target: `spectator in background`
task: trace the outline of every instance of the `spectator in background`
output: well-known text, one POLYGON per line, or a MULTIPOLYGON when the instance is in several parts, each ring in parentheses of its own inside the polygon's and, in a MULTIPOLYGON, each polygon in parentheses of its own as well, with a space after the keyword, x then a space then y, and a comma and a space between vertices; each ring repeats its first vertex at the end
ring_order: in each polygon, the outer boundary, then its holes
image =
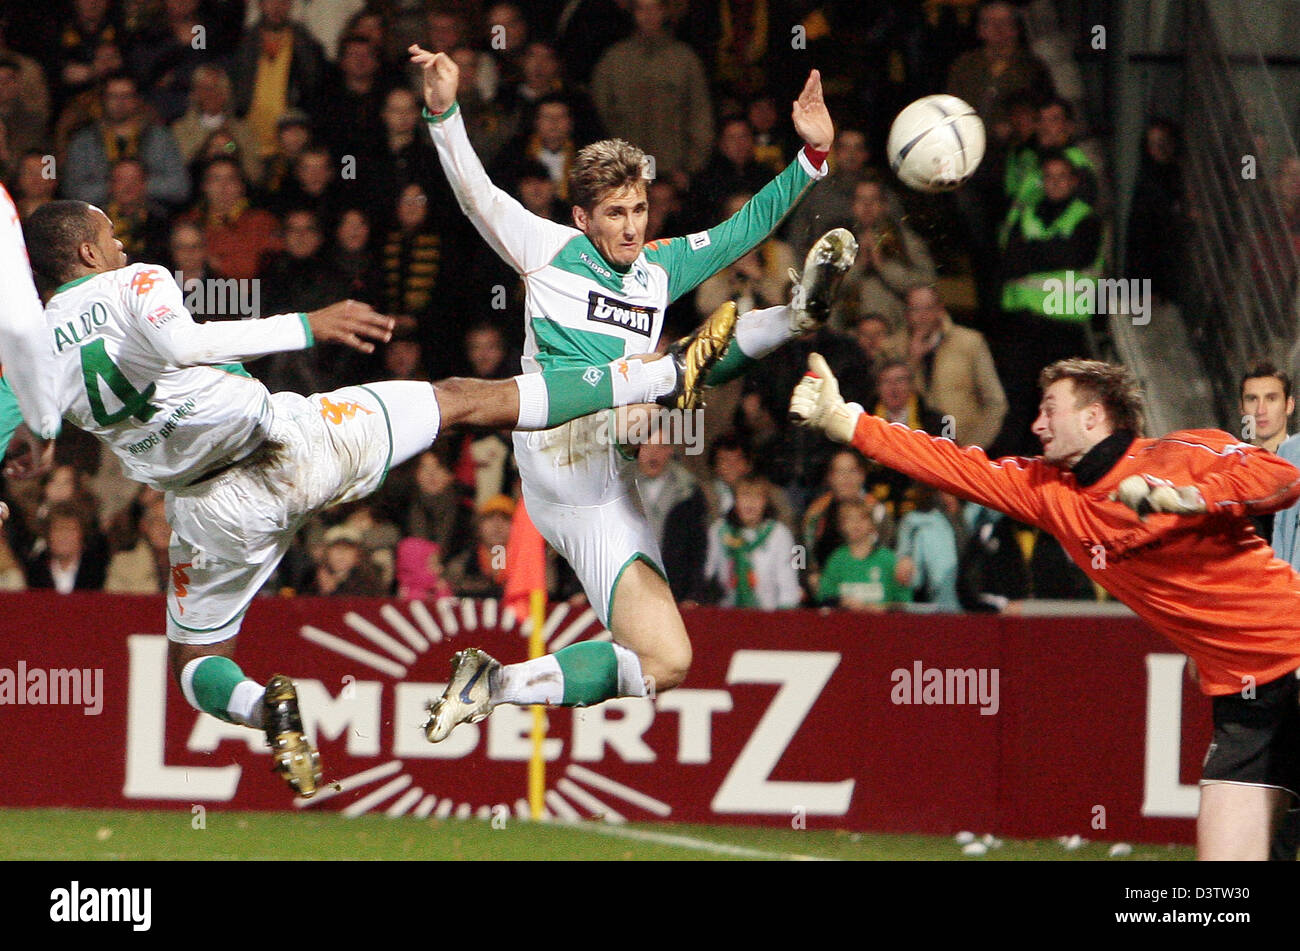
POLYGON ((501 187, 510 190, 520 177, 524 163, 538 162, 546 168, 560 202, 567 201, 569 175, 579 147, 573 136, 574 125, 569 104, 560 96, 548 96, 535 103, 524 131, 507 145, 491 174, 492 178, 501 182, 501 187))
POLYGON ((108 564, 106 578, 103 588, 106 592, 122 594, 159 594, 166 591, 170 576, 169 546, 171 533, 166 514, 164 500, 157 498, 145 508, 139 519, 139 539, 132 548, 114 554, 108 564))
POLYGON ((209 259, 204 230, 194 223, 182 220, 175 223, 171 228, 168 241, 168 253, 164 260, 168 261, 174 277, 184 296, 185 305, 196 320, 240 316, 209 312, 207 296, 203 291, 210 281, 220 280, 221 276, 213 268, 209 259))
MULTIPOLYGON (((261 272, 262 289, 261 302, 264 314, 311 312, 334 301, 347 299, 348 284, 343 275, 333 268, 324 253, 325 239, 319 217, 310 207, 290 210, 284 217, 283 250, 268 255, 261 272)), ((249 364, 249 371, 263 381, 272 392, 290 390, 305 395, 328 392, 361 380, 365 356, 341 344, 317 344, 309 349, 276 353, 249 364)))
POLYGON ((698 217, 691 227, 707 230, 716 220, 725 199, 739 192, 753 194, 761 189, 772 179, 774 171, 756 160, 753 130, 744 117, 735 117, 722 121, 717 140, 707 163, 693 176, 688 201, 698 217))
POLYGON ((647 190, 648 206, 646 237, 647 241, 662 238, 672 237, 685 233, 687 229, 682 219, 683 211, 682 191, 674 183, 662 178, 657 178, 648 184, 647 190))
POLYGON ((311 208, 318 216, 322 227, 328 232, 332 232, 346 200, 340 180, 338 164, 325 145, 309 145, 301 151, 294 162, 292 176, 268 206, 270 210, 282 216, 292 208, 311 208))
POLYGON ((432 309, 442 261, 442 237, 431 222, 426 194, 419 184, 412 183, 405 186, 400 193, 396 210, 396 227, 390 231, 381 252, 380 264, 385 280, 382 311, 397 319, 397 332, 414 330, 432 309))
POLYGON ((21 71, 18 61, 6 55, 0 54, 0 176, 6 179, 15 172, 22 156, 29 151, 39 151, 46 139, 44 123, 36 112, 22 100, 21 71))
POLYGON ((860 251, 846 276, 832 314, 838 328, 848 328, 853 312, 880 313, 896 327, 903 322, 904 297, 910 288, 933 283, 937 273, 926 243, 904 223, 891 206, 894 200, 881 181, 869 175, 855 186, 852 207, 854 220, 853 227, 860 251))
POLYGON ((131 263, 144 262, 153 263, 164 259, 167 249, 169 217, 166 208, 148 197, 148 172, 143 162, 136 158, 124 158, 116 162, 110 171, 107 203, 104 209, 113 224, 115 237, 122 243, 124 252, 131 263))
POLYGON ((783 116, 777 97, 765 93, 751 100, 746 111, 746 116, 753 133, 755 160, 768 170, 769 177, 780 173, 794 158, 802 144, 791 135, 783 121, 783 116))
POLYGON ((736 481, 734 488, 734 504, 729 514, 715 522, 710 531, 706 578, 721 588, 721 605, 772 610, 797 607, 802 598, 795 562, 794 538, 789 529, 777 518, 771 498, 773 486, 764 479, 752 476, 746 476, 736 481))
POLYGON ((657 175, 672 178, 682 187, 688 177, 699 171, 709 154, 713 138, 712 104, 703 64, 689 46, 674 39, 669 32, 664 0, 634 0, 633 12, 637 29, 633 36, 612 45, 596 65, 591 80, 592 97, 610 135, 636 142, 655 158, 657 175))
POLYGON ((360 531, 353 527, 341 524, 326 530, 320 561, 302 593, 308 595, 333 596, 378 597, 387 593, 378 568, 367 559, 360 531))
MULTIPOLYGON (((1280 447, 1288 437, 1289 420, 1295 409, 1291 377, 1268 361, 1258 361, 1249 367, 1240 381, 1239 389, 1242 439, 1267 451, 1280 454, 1280 447)), ((1257 530, 1264 539, 1273 539, 1275 520, 1280 512, 1251 516, 1257 530)))
POLYGON ((33 555, 26 565, 27 584, 30 589, 54 589, 63 594, 76 590, 102 590, 105 580, 107 565, 107 553, 105 548, 93 548, 87 545, 87 528, 83 513, 71 503, 60 503, 51 506, 44 520, 44 530, 33 555))
POLYGON ((523 80, 523 61, 529 38, 529 23, 519 5, 511 2, 497 2, 488 7, 485 18, 487 33, 485 45, 493 61, 500 89, 518 85, 523 80))
POLYGON ((283 114, 276 123, 275 146, 273 151, 262 160, 262 174, 258 191, 265 201, 274 203, 281 191, 289 185, 298 158, 312 143, 312 119, 302 110, 292 109, 283 114))
POLYGON ((517 197, 527 210, 540 217, 566 225, 571 223, 570 208, 557 195, 556 184, 546 166, 534 159, 524 159, 507 172, 513 179, 513 186, 508 190, 517 197))
POLYGON ((998 375, 988 344, 980 333, 954 323, 935 287, 915 287, 906 293, 906 315, 909 332, 909 356, 922 398, 935 412, 952 418, 955 441, 962 445, 973 445, 987 449, 1001 430, 1008 411, 1008 399, 998 375))
POLYGON ((627 0, 569 0, 553 25, 557 46, 570 81, 579 84, 590 84, 593 69, 610 47, 633 32, 635 26, 627 0))
POLYGON ((503 107, 515 112, 517 125, 524 125, 524 115, 542 100, 556 97, 567 104, 573 124, 573 136, 579 148, 593 142, 608 137, 593 102, 584 90, 565 81, 562 64, 554 42, 541 38, 532 38, 527 43, 521 60, 522 76, 519 82, 503 87, 500 97, 503 107))
POLYGON ((403 536, 421 537, 439 543, 446 559, 454 557, 470 545, 473 531, 472 509, 468 507, 466 495, 458 485, 447 448, 440 446, 437 450, 429 449, 415 458, 414 464, 401 473, 394 471, 390 476, 398 476, 385 486, 385 497, 391 500, 389 508, 396 508, 396 520, 403 536))
MULTIPOLYGON (((738 313, 779 305, 789 299, 791 284, 790 274, 800 263, 790 244, 771 237, 721 271, 704 281, 696 291, 695 302, 697 313, 706 317, 728 300, 735 301, 738 313)), ((724 218, 735 216, 753 195, 748 192, 730 194, 720 209, 724 218)))
POLYGON ((1064 157, 1074 168, 1079 179, 1079 196, 1091 205, 1097 206, 1099 201, 1099 175, 1096 161, 1078 143, 1078 128, 1074 108, 1069 101, 1061 98, 1053 98, 1040 107, 1035 130, 1035 144, 1033 150, 1020 152, 1018 163, 1009 169, 1005 182, 1007 197, 1011 204, 1009 215, 1015 215, 1016 207, 1032 207, 1041 199, 1044 190, 1043 165, 1048 157, 1064 157))
MULTIPOLYGON (((1181 129, 1169 120, 1155 119, 1148 124, 1144 134, 1143 149, 1130 208, 1126 249, 1130 276, 1137 279, 1150 279, 1153 293, 1163 300, 1179 302, 1184 298, 1185 252, 1188 230, 1186 199, 1182 171, 1181 129)), ((1300 232, 1300 201, 1293 200, 1283 207, 1292 236, 1300 232)))
POLYGON ((450 190, 420 116, 420 103, 413 91, 405 86, 388 90, 380 116, 384 132, 357 153, 357 178, 355 183, 372 215, 376 216, 372 223, 378 232, 386 231, 392 219, 401 189, 412 183, 426 183, 451 201, 450 190))
POLYGON ((658 544, 669 586, 676 601, 699 601, 703 596, 707 549, 699 544, 700 538, 707 536, 709 525, 707 499, 697 481, 677 458, 677 447, 664 442, 662 432, 656 432, 640 450, 637 457, 637 486, 651 531, 658 544))
POLYGON ((61 19, 56 32, 56 44, 50 52, 51 58, 48 70, 55 79, 52 90, 56 108, 60 110, 80 94, 91 91, 103 79, 123 69, 124 62, 122 53, 125 37, 119 10, 108 0, 74 0, 61 19))
POLYGON ((75 134, 69 142, 62 188, 68 197, 101 206, 107 198, 109 169, 121 158, 139 158, 148 170, 149 198, 165 204, 178 206, 190 196, 190 181, 179 149, 169 130, 149 119, 140 98, 136 80, 128 74, 117 74, 105 80, 102 93, 102 113, 100 119, 75 134))
POLYGON ((1043 194, 1031 205, 1013 205, 1003 237, 1003 265, 1002 318, 991 343, 1009 403, 1001 454, 1034 454, 1038 444, 1028 429, 1037 412, 1038 376, 1041 369, 1062 358, 1092 356, 1090 323, 1095 309, 1084 295, 1072 290, 1095 281, 1102 268, 1102 222, 1091 206, 1079 196, 1081 180, 1078 170, 1062 154, 1047 155, 1042 164, 1043 194))
POLYGON ((899 605, 912 602, 911 588, 897 579, 895 553, 887 547, 878 546, 878 530, 872 515, 872 507, 866 500, 847 500, 838 507, 837 518, 839 531, 845 542, 831 553, 820 576, 818 587, 818 600, 821 604, 857 611, 880 612, 893 605, 899 605))
POLYGON ((127 68, 139 79, 148 101, 162 122, 172 124, 184 113, 190 101, 193 76, 198 67, 221 56, 225 38, 221 34, 220 23, 210 16, 202 16, 200 0, 164 0, 160 18, 144 25, 127 46, 127 68))
POLYGON ((1053 94, 1054 87, 1047 67, 1023 46, 1020 25, 1015 7, 1005 0, 991 0, 980 7, 977 25, 980 47, 960 55, 949 68, 945 91, 966 101, 991 125, 1001 121, 1006 104, 1014 100, 1027 97, 1039 97, 1039 102, 1053 94))
POLYGON ((454 596, 453 590, 443 576, 445 571, 441 547, 435 542, 419 538, 404 538, 397 545, 396 562, 397 597, 406 600, 434 601, 454 596))
POLYGON ((59 183, 54 173, 56 168, 53 157, 32 149, 19 158, 16 172, 9 190, 21 219, 25 221, 37 208, 55 198, 59 183))
POLYGON ((479 506, 476 523, 477 544, 448 561, 445 577, 457 597, 501 597, 504 591, 506 561, 505 555, 515 504, 507 495, 495 495, 479 506))
POLYGON ((171 131, 186 165, 193 165, 214 132, 224 129, 236 145, 247 181, 259 181, 262 173, 259 151, 246 124, 234 114, 233 91, 229 77, 225 70, 215 64, 205 64, 194 68, 190 84, 188 109, 171 125, 171 131))
POLYGON ((506 144, 516 133, 515 117, 495 100, 495 71, 487 54, 464 46, 451 49, 450 55, 460 69, 457 96, 457 100, 464 115, 470 142, 485 167, 492 167, 506 144))
MULTIPOLYGON (((325 58, 331 62, 339 57, 340 40, 347 35, 346 25, 367 7, 366 0, 329 0, 325 3, 318 0, 293 0, 289 9, 289 19, 297 26, 301 27, 318 45, 325 58)), ((249 26, 254 24, 255 5, 249 1, 246 21, 249 26)))
POLYGON ((228 278, 251 279, 258 276, 265 256, 281 249, 280 224, 274 215, 262 209, 251 207, 239 160, 229 157, 219 157, 209 161, 202 175, 202 200, 182 219, 199 225, 203 230, 212 266, 228 278))
POLYGON ((895 569, 895 580, 901 585, 911 589, 913 602, 930 604, 940 610, 956 612, 962 610, 957 588, 959 557, 965 530, 960 515, 960 503, 955 497, 923 485, 915 495, 915 508, 903 515, 899 522, 895 569))
POLYGON ((366 37, 352 35, 342 38, 338 59, 338 68, 332 79, 327 82, 324 95, 328 104, 328 120, 322 127, 323 136, 335 156, 357 155, 369 150, 385 137, 385 128, 381 116, 388 90, 383 74, 383 62, 379 51, 366 37))
POLYGON ((812 501, 805 510, 801 530, 801 537, 807 553, 806 578, 810 590, 815 596, 819 589, 820 573, 831 553, 845 542, 839 530, 838 517, 839 508, 844 503, 857 500, 868 500, 878 529, 887 539, 893 535, 893 523, 885 506, 869 496, 866 490, 868 462, 853 449, 841 448, 834 452, 827 467, 824 482, 827 489, 812 501))
POLYGON ((12 48, 9 42, 10 28, 8 20, 0 16, 0 57, 15 63, 18 69, 19 98, 25 109, 31 111, 37 128, 43 133, 48 127, 51 115, 50 102, 50 88, 47 82, 45 71, 36 59, 12 48))
POLYGON ((326 254, 326 267, 346 284, 345 298, 379 306, 383 296, 383 281, 372 240, 373 230, 368 211, 360 207, 350 207, 342 211, 334 228, 333 239, 326 254))
POLYGON ((236 48, 231 66, 231 73, 238 113, 245 118, 262 158, 275 151, 277 122, 291 107, 301 109, 310 114, 316 112, 327 75, 327 64, 324 52, 309 32, 289 19, 291 0, 258 0, 259 18, 255 26, 247 30, 236 48))
POLYGON ((877 398, 877 378, 881 367, 887 358, 907 354, 907 335, 902 329, 907 324, 893 324, 879 313, 861 312, 853 318, 849 331, 869 365, 871 374, 871 398, 864 402, 864 406, 874 404, 877 398))
POLYGON ((829 160, 830 173, 807 193, 793 212, 787 226, 788 241, 797 252, 805 253, 819 236, 836 227, 854 228, 854 215, 853 210, 856 187, 868 170, 871 156, 865 133, 857 129, 837 129, 829 160))
POLYGON ((503 379, 518 374, 519 354, 510 352, 504 333, 500 327, 488 321, 480 321, 471 326, 465 335, 464 343, 468 376, 479 379, 503 379))

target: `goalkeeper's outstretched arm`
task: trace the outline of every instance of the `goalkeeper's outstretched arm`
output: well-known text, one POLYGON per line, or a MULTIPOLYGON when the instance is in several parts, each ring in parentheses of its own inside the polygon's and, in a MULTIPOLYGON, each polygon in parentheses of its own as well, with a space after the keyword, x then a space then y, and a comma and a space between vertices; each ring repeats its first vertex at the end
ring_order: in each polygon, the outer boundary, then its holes
POLYGON ((1042 525, 1045 504, 1041 486, 1060 477, 1059 472, 1039 460, 1010 457, 991 461, 980 447, 959 447, 956 443, 880 419, 865 412, 861 406, 845 402, 840 395, 837 381, 821 354, 811 354, 808 371, 791 396, 790 415, 797 424, 823 430, 833 441, 849 444, 867 456, 918 481, 1003 512, 1027 524, 1042 525))

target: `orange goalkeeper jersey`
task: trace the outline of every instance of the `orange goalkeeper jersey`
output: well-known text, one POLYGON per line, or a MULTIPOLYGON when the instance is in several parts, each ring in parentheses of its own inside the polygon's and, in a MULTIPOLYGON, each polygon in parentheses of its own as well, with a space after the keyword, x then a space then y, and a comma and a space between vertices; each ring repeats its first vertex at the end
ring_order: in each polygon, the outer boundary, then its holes
POLYGON ((1196 662, 1202 691, 1213 696, 1240 692, 1251 677, 1260 685, 1300 668, 1300 577, 1255 531, 1247 516, 1281 510, 1300 498, 1300 471, 1280 457, 1215 430, 1179 431, 1158 439, 1135 438, 1096 482, 1081 486, 1075 474, 1033 457, 990 460, 984 452, 863 414, 857 424, 852 444, 863 453, 922 482, 1001 511, 1052 533, 1085 573, 1168 638, 1196 662), (1200 489, 1208 508, 1205 515, 1152 514, 1143 519, 1122 503, 1109 499, 1125 476, 1144 474, 1200 489))

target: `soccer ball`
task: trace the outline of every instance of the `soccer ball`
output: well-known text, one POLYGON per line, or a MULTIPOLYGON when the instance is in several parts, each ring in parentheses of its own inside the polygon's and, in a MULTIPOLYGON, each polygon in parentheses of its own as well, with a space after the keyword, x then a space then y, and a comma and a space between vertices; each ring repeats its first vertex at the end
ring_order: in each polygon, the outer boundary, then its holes
POLYGON ((953 190, 969 179, 978 166, 985 152, 985 129, 982 121, 971 106, 957 97, 940 94, 923 97, 904 108, 893 122, 887 142, 887 153, 891 168, 903 183, 916 190, 933 193, 953 190))

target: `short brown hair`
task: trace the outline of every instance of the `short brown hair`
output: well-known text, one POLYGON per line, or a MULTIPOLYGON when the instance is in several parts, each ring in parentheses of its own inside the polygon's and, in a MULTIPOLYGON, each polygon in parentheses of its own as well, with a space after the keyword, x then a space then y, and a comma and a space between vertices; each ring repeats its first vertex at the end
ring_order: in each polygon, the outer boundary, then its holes
POLYGON ((1284 391, 1284 399, 1290 399, 1292 395, 1292 381, 1289 375, 1279 369, 1272 362, 1260 360, 1251 365, 1241 378, 1239 389, 1239 398, 1244 399, 1244 390, 1245 384, 1249 379, 1266 378, 1276 378, 1281 384, 1284 391))
POLYGON ((1137 380, 1125 367, 1100 361, 1077 358, 1068 358, 1056 362, 1043 369, 1038 382, 1043 390, 1064 378, 1073 382, 1079 407, 1094 402, 1101 402, 1115 430, 1125 430, 1142 436, 1144 428, 1144 412, 1142 392, 1137 380))
POLYGON ((570 174, 569 189, 573 204, 590 211, 607 192, 621 190, 626 187, 649 182, 645 167, 646 157, 642 150, 621 139, 609 139, 593 143, 580 150, 576 157, 570 174))

